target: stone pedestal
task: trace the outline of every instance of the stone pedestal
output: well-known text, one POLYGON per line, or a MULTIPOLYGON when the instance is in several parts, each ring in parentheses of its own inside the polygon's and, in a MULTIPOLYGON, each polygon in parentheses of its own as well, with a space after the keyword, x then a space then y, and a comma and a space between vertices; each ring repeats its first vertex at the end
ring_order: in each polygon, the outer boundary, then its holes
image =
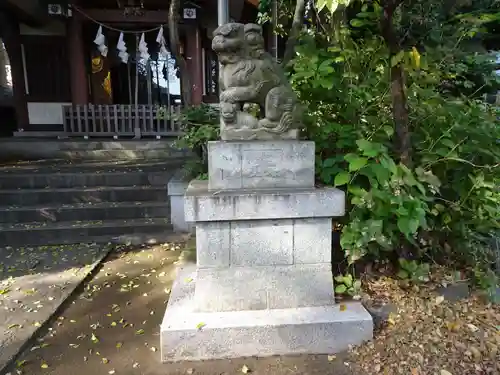
POLYGON ((193 223, 186 223, 185 217, 184 196, 192 177, 192 173, 185 169, 180 169, 172 176, 167 185, 167 190, 170 202, 170 217, 171 223, 175 232, 193 232, 193 223))
POLYGON ((174 285, 161 328, 162 361, 169 361, 306 353, 317 354, 330 354, 372 338, 373 326, 371 317, 359 303, 352 303, 342 312, 335 303, 333 280, 331 270, 332 217, 343 216, 345 211, 345 195, 337 188, 314 188, 314 143, 307 141, 272 141, 210 142, 208 146, 209 158, 209 181, 192 181, 185 193, 185 209, 186 221, 196 223, 197 266, 182 268, 174 285))

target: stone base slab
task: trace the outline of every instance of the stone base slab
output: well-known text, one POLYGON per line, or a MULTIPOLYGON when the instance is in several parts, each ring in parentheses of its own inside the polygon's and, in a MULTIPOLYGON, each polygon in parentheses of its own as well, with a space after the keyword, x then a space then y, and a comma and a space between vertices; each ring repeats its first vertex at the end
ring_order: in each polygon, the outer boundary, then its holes
POLYGON ((193 265, 181 269, 175 282, 161 327, 161 356, 163 362, 233 358, 252 356, 264 356, 302 354, 331 354, 345 350, 351 345, 357 345, 372 338, 373 332, 372 318, 360 303, 349 303, 341 312, 339 305, 282 309, 255 310, 199 313, 195 312, 195 303, 196 269, 193 265))
POLYGON ((291 129, 286 132, 282 133, 273 133, 261 128, 259 129, 248 129, 228 128, 226 127, 221 129, 220 136, 222 141, 230 141, 234 140, 247 141, 251 140, 255 141, 260 140, 297 140, 299 137, 299 133, 300 133, 298 129, 291 129))
POLYGON ((345 214, 345 193, 339 189, 331 188, 272 189, 252 190, 254 189, 214 192, 209 190, 207 181, 199 180, 193 180, 186 191, 185 196, 185 209, 186 221, 195 222, 273 219, 340 217, 345 214))
POLYGON ((280 309, 288 309, 293 308, 331 306, 335 304, 334 289, 330 264, 311 264, 305 265, 254 267, 232 267, 224 269, 198 269, 196 277, 195 300, 197 312, 211 312, 280 309))
POLYGON ((309 188, 314 186, 315 166, 315 145, 312 141, 282 140, 274 141, 214 141, 208 142, 208 170, 209 180, 208 189, 215 190, 250 189, 273 188, 309 188))
POLYGON ((197 264, 199 268, 251 267, 260 266, 276 266, 318 264, 325 264, 330 266, 331 258, 332 234, 332 220, 328 218, 283 219, 215 222, 197 222, 196 229, 197 264))

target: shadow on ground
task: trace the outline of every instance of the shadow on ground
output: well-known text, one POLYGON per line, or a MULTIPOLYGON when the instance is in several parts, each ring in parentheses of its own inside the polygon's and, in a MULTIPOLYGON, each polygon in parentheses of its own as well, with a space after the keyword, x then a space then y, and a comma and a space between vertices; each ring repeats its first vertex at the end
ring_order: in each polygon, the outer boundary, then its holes
POLYGON ((88 374, 142 374, 146 375, 173 374, 198 374, 213 375, 242 373, 243 366, 247 366, 253 374, 324 374, 347 375, 352 374, 350 367, 342 357, 312 356, 277 357, 261 359, 249 358, 189 363, 160 364, 159 328, 167 303, 170 290, 175 274, 175 265, 181 252, 182 244, 165 244, 161 246, 150 246, 138 251, 115 253, 106 262, 91 282, 87 284, 83 291, 53 323, 47 330, 44 336, 23 354, 11 370, 13 374, 17 371, 23 374, 79 375, 88 374))

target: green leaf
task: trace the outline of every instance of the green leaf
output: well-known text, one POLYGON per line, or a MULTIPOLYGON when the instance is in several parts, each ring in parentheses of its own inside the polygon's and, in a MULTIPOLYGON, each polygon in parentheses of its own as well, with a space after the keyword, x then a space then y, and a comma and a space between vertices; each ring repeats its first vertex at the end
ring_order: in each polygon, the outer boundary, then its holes
POLYGON ((334 158, 329 158, 323 161, 323 167, 326 168, 332 167, 332 166, 336 164, 337 160, 334 158))
POLYGON ((335 277, 334 280, 338 283, 343 283, 343 279, 344 279, 343 275, 339 275, 335 277))
POLYGON ((343 284, 340 284, 335 287, 335 293, 339 294, 343 294, 347 291, 347 287, 343 284))
POLYGON ((399 270, 397 274, 397 278, 398 277, 402 279, 407 279, 409 278, 409 274, 405 271, 403 270, 399 270))
POLYGON ((392 137, 394 133, 394 128, 391 126, 386 125, 386 126, 383 127, 384 132, 386 133, 388 137, 392 137))
POLYGON ((362 27, 367 23, 362 20, 357 18, 350 20, 350 22, 351 26, 356 27, 362 27))
POLYGON ((344 284, 348 287, 351 287, 353 283, 353 278, 352 274, 348 274, 344 276, 343 280, 344 284))
POLYGON ((402 216, 398 218, 397 223, 398 228, 401 232, 402 233, 408 236, 415 233, 417 230, 419 226, 419 220, 417 220, 413 218, 405 216, 402 216))
POLYGON ((368 158, 364 157, 355 157, 357 158, 352 158, 349 162, 349 169, 352 173, 352 171, 357 171, 364 167, 367 163, 368 162, 368 158))
POLYGON ((343 185, 348 184, 351 178, 351 175, 347 172, 344 171, 339 173, 335 176, 334 183, 335 186, 339 186, 343 185))
POLYGON ((393 67, 397 65, 403 60, 405 52, 403 51, 401 51, 397 54, 392 56, 391 59, 391 67, 393 67))

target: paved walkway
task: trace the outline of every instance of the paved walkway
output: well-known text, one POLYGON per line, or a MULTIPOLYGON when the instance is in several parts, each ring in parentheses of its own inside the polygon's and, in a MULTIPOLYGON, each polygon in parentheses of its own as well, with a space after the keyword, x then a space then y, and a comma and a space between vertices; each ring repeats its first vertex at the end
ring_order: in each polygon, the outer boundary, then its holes
POLYGON ((111 249, 111 247, 93 244, 81 245, 48 246, 24 248, 0 248, 0 256, 2 260, 0 272, 0 372, 19 352, 42 325, 49 320, 80 283, 86 278, 111 249))
POLYGON ((164 245, 150 246, 112 254, 100 270, 88 284, 82 294, 49 326, 49 330, 18 359, 18 364, 10 369, 13 375, 19 370, 22 374, 39 375, 85 375, 89 374, 163 375, 185 374, 226 375, 241 374, 245 365, 251 374, 296 375, 319 374, 352 375, 351 367, 343 357, 312 356, 277 357, 261 359, 249 358, 191 363, 186 362, 171 364, 160 364, 160 344, 159 329, 175 274, 175 265, 184 244, 173 242, 164 245))

